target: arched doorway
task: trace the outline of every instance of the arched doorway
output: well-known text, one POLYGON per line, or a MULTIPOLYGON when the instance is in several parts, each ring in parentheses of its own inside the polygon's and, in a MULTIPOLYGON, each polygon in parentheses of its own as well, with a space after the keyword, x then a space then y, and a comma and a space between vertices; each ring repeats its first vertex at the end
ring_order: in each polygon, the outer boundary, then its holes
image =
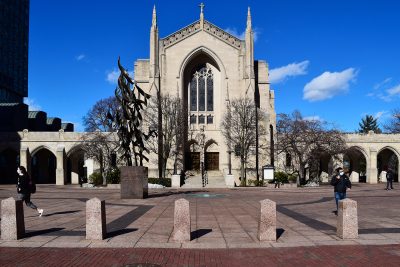
POLYGON ((210 171, 215 171, 219 170, 219 159, 218 144, 215 140, 211 139, 212 140, 207 141, 205 145, 204 151, 205 155, 205 170, 210 171))
POLYGON ((47 184, 56 184, 56 165, 57 163, 55 155, 48 149, 44 147, 42 147, 32 152, 31 165, 31 174, 32 178, 36 183, 47 184))
POLYGON ((365 152, 361 149, 359 147, 353 146, 346 150, 344 154, 343 161, 343 165, 344 169, 349 171, 350 175, 350 180, 353 182, 357 182, 366 183, 367 179, 367 162, 365 154, 365 152))
POLYGON ((3 184, 15 184, 16 182, 16 176, 17 176, 16 172, 17 168, 19 165, 19 153, 13 149, 9 148, 6 149, 0 152, 0 183, 3 184))
POLYGON ((67 155, 67 183, 74 184, 78 184, 87 179, 86 168, 84 167, 85 161, 85 152, 80 146, 73 148, 67 155))
POLYGON ((394 182, 398 182, 399 165, 399 161, 397 153, 397 151, 392 148, 386 147, 379 151, 377 157, 377 161, 378 177, 380 177, 382 171, 386 171, 389 169, 391 169, 394 175, 394 182))

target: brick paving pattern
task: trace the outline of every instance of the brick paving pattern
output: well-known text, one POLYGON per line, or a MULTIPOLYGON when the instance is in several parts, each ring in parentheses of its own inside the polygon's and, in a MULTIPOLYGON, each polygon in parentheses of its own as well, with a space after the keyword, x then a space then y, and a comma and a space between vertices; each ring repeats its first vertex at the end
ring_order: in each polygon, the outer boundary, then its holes
MULTIPOLYGON (((25 207, 25 224, 27 233, 24 239, 16 241, 0 241, 0 267, 7 264, 24 266, 23 258, 27 258, 27 266, 40 266, 42 261, 48 260, 50 266, 55 262, 50 259, 55 258, 59 264, 85 265, 104 264, 104 266, 120 266, 142 262, 170 266, 222 266, 243 266, 250 265, 265 266, 269 263, 276 266, 321 266, 321 262, 330 266, 399 266, 400 222, 400 190, 384 191, 384 185, 356 184, 347 195, 358 203, 359 230, 359 239, 342 240, 336 236, 336 217, 332 212, 335 208, 332 187, 279 189, 267 188, 246 188, 195 190, 155 189, 150 191, 150 197, 142 200, 120 200, 118 190, 110 189, 87 189, 70 186, 38 185, 38 192, 32 196, 32 201, 45 210, 43 217, 38 217, 36 211, 25 207), (105 240, 95 241, 85 240, 85 200, 96 197, 106 201, 107 225, 108 236, 105 240), (261 242, 257 240, 259 200, 270 199, 277 203, 277 242, 261 242), (184 198, 190 201, 191 225, 191 241, 187 243, 174 242, 171 238, 173 223, 174 200, 184 198), (29 265, 34 258, 38 264, 29 265)), ((16 195, 15 186, 9 185, 0 185, 0 200, 16 195)))

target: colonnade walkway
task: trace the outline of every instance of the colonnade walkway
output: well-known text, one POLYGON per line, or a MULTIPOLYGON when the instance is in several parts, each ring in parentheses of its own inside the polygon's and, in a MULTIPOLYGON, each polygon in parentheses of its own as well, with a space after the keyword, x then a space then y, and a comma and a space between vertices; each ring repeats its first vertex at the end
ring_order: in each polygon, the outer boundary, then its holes
MULTIPOLYGON (((268 264, 284 266, 321 266, 321 262, 328 263, 328 266, 400 266, 400 187, 395 183, 395 190, 385 191, 383 185, 355 184, 347 197, 358 202, 359 238, 351 240, 342 240, 336 236, 336 215, 332 212, 336 209, 333 197, 333 188, 327 185, 316 188, 247 188, 192 190, 176 189, 150 189, 149 198, 140 200, 121 200, 117 189, 80 188, 72 186, 38 185, 38 192, 32 196, 32 201, 45 211, 43 217, 38 217, 37 212, 24 205, 26 237, 17 241, 0 241, 0 266, 23 264, 23 260, 52 265, 87 266, 88 259, 99 263, 95 266, 141 266, 132 264, 150 263, 162 266, 244 266, 248 265, 261 266, 268 264), (100 241, 85 240, 85 202, 94 196, 106 201, 107 239, 100 241), (276 242, 261 242, 257 240, 259 200, 270 199, 277 203, 277 228, 278 238, 276 242), (191 241, 186 243, 177 243, 172 240, 174 200, 184 198, 190 201, 191 221, 191 241)), ((13 196, 16 197, 15 186, 9 185, 0 185, 0 200, 13 196)))

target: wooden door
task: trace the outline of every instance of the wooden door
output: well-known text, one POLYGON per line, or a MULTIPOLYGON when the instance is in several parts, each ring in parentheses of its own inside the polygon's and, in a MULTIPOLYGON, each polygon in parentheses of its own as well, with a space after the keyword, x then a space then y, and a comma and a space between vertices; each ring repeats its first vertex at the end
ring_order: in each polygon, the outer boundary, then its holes
POLYGON ((219 153, 217 152, 206 152, 205 157, 205 165, 206 170, 219 170, 219 153))

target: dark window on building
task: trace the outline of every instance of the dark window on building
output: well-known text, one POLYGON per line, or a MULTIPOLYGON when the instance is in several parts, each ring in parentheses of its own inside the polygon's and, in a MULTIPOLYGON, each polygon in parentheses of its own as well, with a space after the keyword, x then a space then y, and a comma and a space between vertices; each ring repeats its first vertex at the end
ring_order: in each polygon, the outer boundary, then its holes
POLYGON ((207 111, 213 111, 213 77, 210 69, 209 74, 211 75, 207 77, 207 111))
POLYGON ((200 65, 194 72, 191 80, 189 88, 190 92, 190 111, 213 111, 213 74, 210 68, 203 65, 200 65))
POLYGON ((208 115, 207 118, 207 124, 213 124, 213 116, 212 115, 208 115))
POLYGON ((190 118, 190 124, 196 124, 196 116, 195 115, 191 115, 190 118))
POLYGON ((190 110, 193 111, 197 111, 197 80, 196 76, 194 76, 190 84, 190 110))
POLYGON ((205 124, 205 116, 204 115, 200 115, 199 118, 199 124, 205 124))

